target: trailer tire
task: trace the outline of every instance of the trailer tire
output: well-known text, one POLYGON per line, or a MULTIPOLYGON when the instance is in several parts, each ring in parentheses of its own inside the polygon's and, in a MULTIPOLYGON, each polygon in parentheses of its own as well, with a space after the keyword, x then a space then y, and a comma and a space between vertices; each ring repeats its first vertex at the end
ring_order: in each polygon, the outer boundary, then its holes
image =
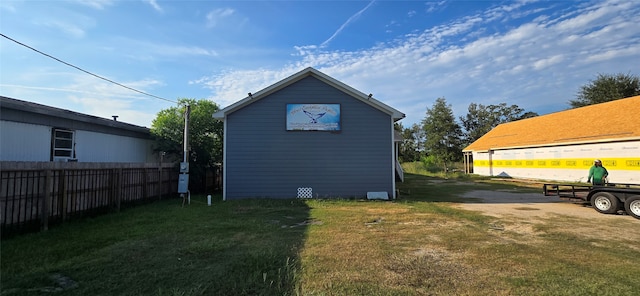
POLYGON ((610 193, 606 192, 597 192, 592 196, 591 200, 591 204, 595 210, 601 213, 606 214, 610 214, 617 213, 618 209, 620 209, 620 205, 619 201, 615 196, 610 193))
POLYGON ((626 199, 625 204, 625 209, 627 213, 637 219, 640 219, 640 196, 635 195, 637 196, 632 196, 626 199))

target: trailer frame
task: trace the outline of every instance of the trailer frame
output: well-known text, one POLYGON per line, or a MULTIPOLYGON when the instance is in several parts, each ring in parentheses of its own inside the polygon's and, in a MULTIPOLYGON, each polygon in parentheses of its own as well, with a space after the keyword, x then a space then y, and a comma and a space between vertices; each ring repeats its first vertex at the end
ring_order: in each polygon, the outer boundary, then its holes
POLYGON ((636 219, 640 219, 640 184, 608 183, 602 186, 571 184, 555 184, 547 183, 543 185, 543 194, 546 196, 557 196, 562 199, 581 200, 590 203, 596 211, 605 214, 614 214, 619 211, 623 211, 636 219))

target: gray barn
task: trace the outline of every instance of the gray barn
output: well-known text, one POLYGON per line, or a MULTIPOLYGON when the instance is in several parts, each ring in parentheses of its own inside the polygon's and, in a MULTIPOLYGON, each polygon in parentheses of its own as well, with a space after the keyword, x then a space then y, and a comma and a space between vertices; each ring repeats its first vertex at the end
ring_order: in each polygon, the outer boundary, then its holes
POLYGON ((224 157, 223 196, 224 200, 256 197, 273 198, 338 198, 365 197, 369 193, 395 198, 395 180, 403 175, 397 160, 393 124, 406 115, 350 87, 312 68, 307 68, 285 79, 217 112, 213 116, 224 121, 224 157))

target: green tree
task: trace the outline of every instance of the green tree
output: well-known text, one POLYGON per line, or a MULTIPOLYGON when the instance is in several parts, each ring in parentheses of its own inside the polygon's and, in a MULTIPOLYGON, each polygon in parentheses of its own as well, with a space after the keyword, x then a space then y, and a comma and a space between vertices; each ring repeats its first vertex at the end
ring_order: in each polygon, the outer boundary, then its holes
POLYGON ((538 114, 534 112, 523 112, 525 110, 516 105, 508 106, 505 102, 497 105, 486 105, 471 103, 468 108, 468 112, 464 117, 460 117, 460 120, 464 129, 464 144, 469 145, 498 125, 504 123, 527 118, 538 116, 538 114))
POLYGON ((161 110, 151 124, 151 132, 155 139, 155 150, 165 152, 168 156, 182 160, 183 154, 184 120, 186 105, 190 105, 191 109, 189 124, 188 153, 190 180, 189 189, 194 192, 200 192, 204 190, 206 171, 218 163, 222 163, 223 123, 213 118, 212 115, 220 109, 213 101, 182 98, 177 101, 179 106, 161 110))
POLYGON ((417 124, 413 124, 410 128, 404 128, 401 123, 395 123, 395 129, 402 134, 402 141, 400 145, 398 153, 399 155, 398 157, 400 162, 411 162, 420 160, 424 153, 424 132, 421 127, 417 124))
POLYGON ((586 85, 582 86, 576 96, 575 100, 570 100, 569 103, 572 108, 576 108, 596 104, 630 97, 640 95, 640 77, 629 74, 617 74, 615 75, 599 74, 597 78, 591 81, 586 85))
POLYGON ((462 155, 461 149, 462 139, 462 131, 460 125, 457 124, 450 105, 447 104, 445 98, 438 98, 431 109, 427 108, 426 116, 422 122, 423 129, 426 135, 425 148, 427 154, 435 157, 443 167, 446 173, 451 162, 460 160, 462 155))

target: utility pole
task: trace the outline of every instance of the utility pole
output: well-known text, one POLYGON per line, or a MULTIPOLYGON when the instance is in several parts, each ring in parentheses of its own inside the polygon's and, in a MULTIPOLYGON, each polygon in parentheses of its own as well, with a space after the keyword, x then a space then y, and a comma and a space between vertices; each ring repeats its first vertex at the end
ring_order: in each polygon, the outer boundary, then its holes
POLYGON ((186 105, 185 116, 184 134, 183 145, 183 160, 180 164, 180 171, 178 183, 178 192, 183 200, 182 206, 184 206, 186 200, 190 205, 190 193, 188 189, 189 177, 188 147, 188 127, 190 115, 190 105, 186 105))

